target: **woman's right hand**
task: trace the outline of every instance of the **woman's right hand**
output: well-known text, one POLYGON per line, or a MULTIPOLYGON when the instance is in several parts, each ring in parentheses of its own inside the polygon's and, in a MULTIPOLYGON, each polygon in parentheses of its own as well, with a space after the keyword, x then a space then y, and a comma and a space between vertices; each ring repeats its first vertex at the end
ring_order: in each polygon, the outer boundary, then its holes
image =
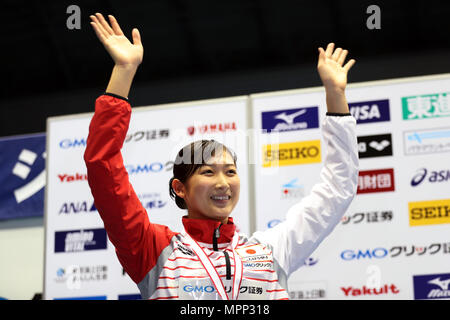
POLYGON ((95 15, 91 15, 91 24, 99 40, 104 46, 118 67, 133 67, 137 68, 143 59, 143 48, 139 31, 135 27, 132 31, 132 36, 133 42, 132 44, 123 33, 116 19, 112 15, 108 15, 110 23, 109 25, 101 13, 96 13, 95 15))

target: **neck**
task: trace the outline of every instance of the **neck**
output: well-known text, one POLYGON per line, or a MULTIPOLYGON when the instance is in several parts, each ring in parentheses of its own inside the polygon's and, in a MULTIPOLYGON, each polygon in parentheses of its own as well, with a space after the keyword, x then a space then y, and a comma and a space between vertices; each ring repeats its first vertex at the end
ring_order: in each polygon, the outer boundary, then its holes
POLYGON ((220 222, 223 224, 227 224, 228 222, 228 217, 223 218, 221 217, 213 218, 215 217, 209 217, 201 214, 197 214, 193 212, 189 212, 188 210, 188 215, 186 216, 190 219, 204 219, 211 220, 215 221, 220 222))

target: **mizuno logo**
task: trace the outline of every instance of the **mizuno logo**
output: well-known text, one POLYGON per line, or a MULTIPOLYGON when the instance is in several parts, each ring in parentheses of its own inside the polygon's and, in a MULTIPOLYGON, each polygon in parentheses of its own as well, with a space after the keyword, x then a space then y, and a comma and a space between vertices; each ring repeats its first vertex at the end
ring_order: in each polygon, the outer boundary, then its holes
POLYGON ((440 280, 440 277, 433 279, 427 282, 430 284, 433 284, 438 286, 443 290, 448 290, 449 285, 450 283, 450 279, 444 280, 440 280))
POLYGON ((299 116, 305 113, 307 111, 304 109, 288 115, 284 112, 275 116, 276 119, 282 120, 291 125, 294 123, 294 119, 299 116))

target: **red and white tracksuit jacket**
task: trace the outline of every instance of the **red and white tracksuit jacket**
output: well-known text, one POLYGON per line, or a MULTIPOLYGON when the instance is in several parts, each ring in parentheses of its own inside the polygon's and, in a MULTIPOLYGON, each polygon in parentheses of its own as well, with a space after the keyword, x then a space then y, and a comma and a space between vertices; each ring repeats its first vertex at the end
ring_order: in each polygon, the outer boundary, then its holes
MULTIPOLYGON (((138 286, 144 299, 221 299, 202 264, 187 242, 184 233, 174 232, 166 226, 151 223, 146 212, 131 185, 122 159, 121 150, 128 128, 131 115, 131 105, 123 98, 104 94, 96 100, 95 113, 91 121, 84 159, 87 166, 88 180, 95 202, 110 240, 115 247, 118 258, 124 269, 138 286)), ((289 275, 303 265, 305 261, 338 223, 356 194, 358 171, 357 139, 355 134, 356 122, 352 116, 327 115, 322 126, 323 134, 328 150, 320 176, 321 181, 313 187, 311 193, 289 209, 285 221, 268 230, 255 232, 250 238, 240 234, 236 252, 242 260, 243 272, 238 299, 288 299, 287 282, 289 275)), ((230 217, 228 224, 221 225, 218 221, 190 219, 183 217, 183 224, 186 231, 203 249, 216 269, 230 300, 233 285, 234 261, 230 243, 235 233, 235 225, 230 217)))

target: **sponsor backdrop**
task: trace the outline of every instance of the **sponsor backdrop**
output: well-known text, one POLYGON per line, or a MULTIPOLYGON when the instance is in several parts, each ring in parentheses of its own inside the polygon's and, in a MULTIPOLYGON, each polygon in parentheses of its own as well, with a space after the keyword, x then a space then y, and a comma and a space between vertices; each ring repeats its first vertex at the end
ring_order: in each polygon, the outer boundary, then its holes
MULTIPOLYGON (((339 224, 305 263, 288 281, 291 299, 441 299, 450 297, 450 192, 450 75, 446 75, 371 82, 348 85, 347 96, 351 113, 356 118, 360 166, 357 196, 339 224)), ((234 216, 241 232, 246 233, 270 228, 283 221, 288 208, 308 194, 318 180, 327 149, 320 132, 326 111, 324 88, 314 88, 254 95, 247 97, 155 107, 135 108, 123 150, 125 164, 131 181, 152 221, 168 225, 175 230, 180 230, 182 213, 168 196, 167 186, 175 153, 184 145, 200 138, 215 138, 236 150, 242 187, 240 201, 234 216)), ((46 199, 46 255, 44 297, 48 299, 61 298, 84 299, 138 299, 139 295, 136 286, 122 270, 96 211, 86 180, 86 169, 82 160, 91 114, 74 117, 60 117, 48 119, 47 154, 48 185, 46 199)))
MULTIPOLYGON (((360 166, 357 195, 341 222, 303 266, 289 278, 289 290, 292 299, 427 299, 450 298, 450 107, 450 75, 443 75, 438 77, 423 77, 364 83, 350 85, 347 91, 347 98, 352 115, 356 118, 360 166)), ((288 208, 308 194, 318 179, 327 150, 321 134, 321 125, 327 111, 323 87, 300 90, 251 95, 253 127, 266 136, 254 144, 254 153, 260 155, 255 174, 255 198, 256 226, 259 231, 270 228, 283 221, 288 208)))
MULTIPOLYGON (((109 241, 102 222, 97 211, 87 182, 86 167, 83 160, 89 124, 93 113, 74 116, 49 118, 47 126, 47 175, 46 203, 45 216, 46 239, 44 299, 139 299, 140 295, 137 287, 123 270, 118 261, 113 246, 109 241)), ((238 228, 244 233, 249 233, 248 170, 246 129, 247 125, 247 110, 248 96, 224 99, 153 107, 134 108, 129 128, 122 151, 125 166, 132 184, 152 222, 167 225, 173 230, 182 231, 181 217, 187 212, 179 209, 169 195, 168 181, 172 176, 173 162, 178 151, 190 142, 201 139, 215 139, 224 143, 238 154, 238 170, 241 182, 241 198, 233 214, 238 228)))

